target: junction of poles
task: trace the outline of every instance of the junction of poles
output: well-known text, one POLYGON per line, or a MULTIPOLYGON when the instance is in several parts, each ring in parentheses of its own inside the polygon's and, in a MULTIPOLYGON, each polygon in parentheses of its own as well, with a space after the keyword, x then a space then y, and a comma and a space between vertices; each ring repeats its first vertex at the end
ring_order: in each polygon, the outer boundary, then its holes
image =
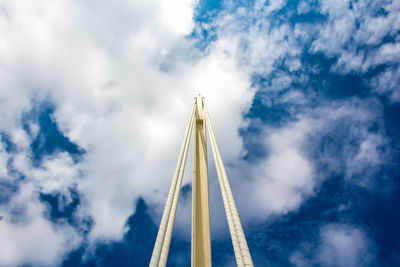
POLYGON ((235 203, 223 162, 220 153, 206 106, 204 96, 199 100, 196 96, 190 119, 188 124, 176 167, 172 180, 162 217, 149 266, 152 267, 162 267, 166 266, 175 218, 178 203, 191 135, 193 130, 194 143, 192 194, 192 224, 191 247, 191 267, 211 267, 211 250, 209 208, 208 174, 206 129, 208 131, 209 137, 226 215, 235 256, 237 266, 242 267, 248 267, 253 266, 252 260, 235 203))

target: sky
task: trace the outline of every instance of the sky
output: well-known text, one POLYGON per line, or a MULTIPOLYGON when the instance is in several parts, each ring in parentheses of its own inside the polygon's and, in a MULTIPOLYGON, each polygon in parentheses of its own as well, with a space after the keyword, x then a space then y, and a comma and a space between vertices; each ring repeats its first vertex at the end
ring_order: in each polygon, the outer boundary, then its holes
MULTIPOLYGON (((196 94, 204 95, 255 266, 400 266, 400 104, 400 2, 385 0, 277 0, 273 1, 151 0, 83 0, 0 0, 0 266, 148 266, 184 133, 196 94)), ((209 178, 212 261, 214 266, 234 266, 234 256, 212 157, 209 148, 209 178)), ((192 149, 190 150, 179 203, 167 266, 190 266, 191 196, 192 149)))

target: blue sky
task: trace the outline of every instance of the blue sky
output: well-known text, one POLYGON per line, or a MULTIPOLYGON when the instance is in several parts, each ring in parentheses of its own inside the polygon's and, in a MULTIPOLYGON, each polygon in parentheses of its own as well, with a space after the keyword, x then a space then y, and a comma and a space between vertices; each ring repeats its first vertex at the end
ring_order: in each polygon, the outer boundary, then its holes
MULTIPOLYGON (((309 1, 195 1, 183 0, 119 1, 14 1, 2 0, 0 4, 0 237, 0 266, 148 266, 176 161, 195 95, 199 93, 205 96, 255 266, 400 266, 400 217, 397 206, 400 201, 400 7, 399 1, 333 0, 309 1)), ((234 266, 234 256, 215 171, 209 154, 210 206, 213 266, 234 266)), ((190 266, 191 160, 189 156, 167 266, 190 266)))

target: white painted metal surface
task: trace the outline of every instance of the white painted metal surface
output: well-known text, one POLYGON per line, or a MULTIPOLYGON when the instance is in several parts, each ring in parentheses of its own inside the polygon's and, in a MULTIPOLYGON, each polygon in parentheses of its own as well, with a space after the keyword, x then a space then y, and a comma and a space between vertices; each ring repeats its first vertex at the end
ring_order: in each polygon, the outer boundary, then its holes
POLYGON ((176 212, 176 207, 178 202, 179 196, 186 160, 187 153, 194 121, 195 106, 194 106, 190 120, 188 124, 178 160, 168 195, 165 207, 163 213, 159 229, 153 251, 151 259, 149 266, 152 267, 165 266, 166 264, 172 231, 176 212))
POLYGON ((236 260, 238 266, 243 266, 247 267, 254 266, 252 260, 247 244, 243 230, 234 200, 226 172, 219 150, 211 122, 209 116, 208 111, 205 107, 205 116, 209 132, 210 140, 218 176, 220 186, 227 218, 236 260))
POLYGON ((191 251, 191 267, 211 267, 211 246, 210 233, 209 210, 208 170, 207 156, 206 125, 204 113, 204 98, 200 99, 196 98, 195 103, 196 107, 195 116, 196 122, 194 126, 194 145, 192 195, 192 228, 191 251))

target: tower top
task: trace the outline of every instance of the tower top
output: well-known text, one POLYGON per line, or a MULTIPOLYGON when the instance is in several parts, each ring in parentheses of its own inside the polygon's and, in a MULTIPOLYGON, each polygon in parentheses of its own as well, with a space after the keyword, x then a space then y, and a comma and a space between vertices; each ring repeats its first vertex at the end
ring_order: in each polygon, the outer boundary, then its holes
POLYGON ((204 104, 205 98, 205 97, 200 94, 198 94, 198 95, 194 97, 195 104, 197 104, 197 100, 200 99, 201 99, 201 100, 204 104))

